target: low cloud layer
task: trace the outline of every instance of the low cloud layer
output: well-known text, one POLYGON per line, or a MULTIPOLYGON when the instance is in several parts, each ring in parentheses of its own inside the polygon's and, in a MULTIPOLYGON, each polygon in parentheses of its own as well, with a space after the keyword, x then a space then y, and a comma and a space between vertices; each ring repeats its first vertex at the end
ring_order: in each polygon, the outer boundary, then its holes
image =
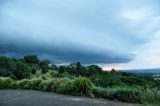
POLYGON ((141 1, 127 0, 122 1, 120 0, 99 0, 101 1, 93 0, 66 0, 64 1, 54 0, 1 0, 0 5, 0 54, 3 55, 22 56, 26 54, 36 54, 42 58, 48 58, 56 63, 65 63, 70 62, 79 61, 85 64, 116 63, 127 63, 132 61, 136 58, 137 54, 137 50, 142 46, 152 41, 155 32, 159 31, 159 26, 158 22, 160 21, 159 6, 160 2, 157 0, 139 0, 141 1))

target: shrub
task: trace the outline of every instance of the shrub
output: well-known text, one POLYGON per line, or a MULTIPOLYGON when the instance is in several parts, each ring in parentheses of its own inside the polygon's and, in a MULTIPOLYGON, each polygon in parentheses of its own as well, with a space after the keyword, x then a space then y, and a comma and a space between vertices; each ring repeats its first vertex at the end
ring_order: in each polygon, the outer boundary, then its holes
POLYGON ((91 89, 93 85, 91 81, 87 78, 83 77, 77 77, 79 78, 75 78, 73 81, 72 88, 73 86, 73 91, 77 92, 75 93, 80 93, 80 95, 88 95, 88 94, 91 89))
POLYGON ((28 86, 30 86, 30 89, 37 90, 41 90, 40 84, 42 83, 42 79, 34 79, 30 80, 30 83, 28 83, 28 86))
POLYGON ((18 89, 18 82, 16 81, 12 81, 10 88, 13 89, 18 89))
POLYGON ((45 76, 42 76, 43 81, 44 80, 48 80, 47 79, 45 76))
POLYGON ((35 55, 27 55, 29 56, 24 56, 25 63, 26 62, 30 64, 38 64, 39 62, 39 60, 37 56, 35 55))
POLYGON ((52 77, 62 78, 66 77, 72 79, 75 77, 71 75, 66 72, 62 73, 51 73, 52 77))
POLYGON ((40 64, 40 68, 42 69, 42 73, 45 73, 43 74, 47 73, 49 68, 48 63, 47 61, 41 61, 40 64))
POLYGON ((13 72, 8 69, 1 69, 0 67, 0 76, 5 77, 9 77, 13 79, 17 79, 15 75, 14 76, 13 72))
POLYGON ((153 106, 153 104, 158 106, 159 104, 160 106, 160 94, 159 90, 155 88, 156 89, 147 89, 143 91, 143 97, 142 95, 143 99, 143 103, 146 104, 152 104, 153 106))
POLYGON ((70 79, 67 78, 52 78, 54 79, 41 80, 39 84, 38 85, 40 90, 54 92, 59 91, 57 90, 61 87, 59 86, 70 79))
POLYGON ((60 74, 61 73, 64 73, 66 71, 66 67, 64 66, 59 66, 58 70, 60 74))
POLYGON ((20 79, 29 78, 30 76, 30 67, 29 65, 22 62, 23 61, 18 61, 18 60, 7 57, 0 57, 0 76, 6 77, 10 77, 14 79, 20 79))
POLYGON ((16 62, 16 70, 13 72, 15 76, 19 79, 29 78, 30 76, 31 71, 30 67, 26 64, 22 62, 18 61, 20 62, 16 62))
POLYGON ((16 65, 14 61, 12 61, 14 60, 8 57, 2 56, 0 56, 0 67, 6 69, 10 70, 11 71, 15 70, 16 69, 16 65))
POLYGON ((79 78, 76 78, 72 80, 66 80, 62 83, 59 85, 57 92, 59 93, 68 94, 80 96, 80 95, 89 96, 90 96, 90 93, 92 92, 90 92, 93 85, 91 81, 87 78, 81 77, 77 77, 79 78))
POLYGON ((48 91, 48 87, 52 80, 48 79, 49 80, 42 80, 42 81, 39 86, 41 87, 39 88, 43 91, 48 91))
POLYGON ((13 80, 11 78, 7 77, 5 78, 1 77, 0 80, 0 89, 8 89, 12 88, 12 86, 13 80))
POLYGON ((112 100, 115 99, 114 95, 115 97, 114 93, 116 92, 110 89, 98 87, 93 87, 92 91, 95 96, 98 97, 112 100))
POLYGON ((16 65, 14 61, 12 61, 14 60, 8 57, 2 56, 0 56, 0 76, 5 77, 10 77, 16 79, 16 78, 13 72, 16 68, 16 65))
POLYGON ((32 68, 31 71, 32 74, 36 74, 36 69, 34 68, 32 68))
POLYGON ((125 86, 125 84, 121 81, 121 77, 117 74, 114 74, 110 75, 97 75, 93 77, 92 78, 93 83, 97 86, 107 88, 105 87, 118 86, 125 86))
POLYGON ((93 91, 93 92, 96 97, 100 97, 113 100, 116 99, 120 101, 134 103, 142 103, 142 100, 141 95, 142 97, 140 90, 127 87, 128 88, 123 87, 111 88, 106 88, 94 87, 92 91, 93 91))
POLYGON ((51 79, 53 80, 49 81, 48 85, 47 90, 48 91, 54 92, 59 88, 60 84, 69 79, 67 78, 54 78, 56 79, 51 79))
POLYGON ((30 81, 31 80, 25 79, 18 81, 18 88, 23 89, 30 89, 30 83, 29 85, 30 81))
POLYGON ((66 77, 66 81, 65 79, 62 83, 60 83, 56 90, 57 93, 68 94, 70 94, 71 89, 72 91, 71 87, 72 89, 71 85, 73 80, 71 80, 67 78, 66 77))
POLYGON ((131 88, 118 88, 116 92, 116 96, 115 94, 117 100, 118 99, 120 101, 134 103, 142 103, 142 99, 141 96, 142 98, 141 91, 140 90, 131 88))
POLYGON ((30 89, 37 90, 41 90, 40 84, 42 83, 42 79, 35 79, 27 80, 29 79, 24 79, 20 81, 19 82, 18 84, 20 89, 30 89))

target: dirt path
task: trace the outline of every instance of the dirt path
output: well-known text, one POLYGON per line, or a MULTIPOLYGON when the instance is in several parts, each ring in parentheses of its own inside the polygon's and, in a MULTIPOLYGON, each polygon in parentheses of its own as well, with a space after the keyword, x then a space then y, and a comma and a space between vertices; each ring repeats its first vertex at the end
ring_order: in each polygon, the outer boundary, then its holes
POLYGON ((44 92, 29 90, 0 90, 0 106, 137 106, 134 104, 129 104, 125 103, 117 102, 101 99, 94 99, 82 97, 78 97, 70 96, 61 95, 53 93, 44 92))

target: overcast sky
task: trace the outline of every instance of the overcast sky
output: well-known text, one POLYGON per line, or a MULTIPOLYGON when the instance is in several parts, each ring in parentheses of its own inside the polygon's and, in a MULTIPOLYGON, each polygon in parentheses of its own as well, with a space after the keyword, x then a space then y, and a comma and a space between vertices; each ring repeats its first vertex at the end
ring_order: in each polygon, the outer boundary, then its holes
POLYGON ((6 55, 20 57, 27 54, 35 54, 42 58, 46 58, 50 60, 55 63, 65 63, 79 61, 85 64, 98 64, 106 66, 113 66, 122 67, 123 69, 136 68, 156 68, 160 67, 160 0, 0 0, 0 55, 6 55))

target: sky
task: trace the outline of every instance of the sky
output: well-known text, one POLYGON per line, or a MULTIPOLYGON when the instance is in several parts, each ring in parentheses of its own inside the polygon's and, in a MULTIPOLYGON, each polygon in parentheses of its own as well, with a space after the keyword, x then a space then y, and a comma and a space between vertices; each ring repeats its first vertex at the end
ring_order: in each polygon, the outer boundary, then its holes
POLYGON ((156 68, 160 68, 160 7, 160 0, 91 0, 21 0, 0 0, 0 55, 12 56, 17 57, 21 57, 25 55, 33 54, 38 55, 39 58, 43 59, 45 58, 50 60, 56 64, 62 64, 79 61, 83 64, 96 64, 101 66, 105 69, 109 69, 113 67, 117 69, 137 69, 156 68))

